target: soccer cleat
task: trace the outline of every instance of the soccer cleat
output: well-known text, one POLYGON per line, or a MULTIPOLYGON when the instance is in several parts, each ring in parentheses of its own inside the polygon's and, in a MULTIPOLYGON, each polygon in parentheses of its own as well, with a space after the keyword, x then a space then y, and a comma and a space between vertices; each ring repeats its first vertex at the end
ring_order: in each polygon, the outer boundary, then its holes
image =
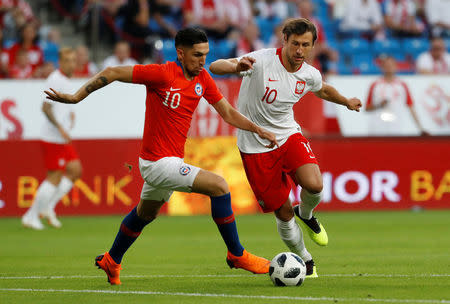
POLYGON ((326 246, 328 243, 328 237, 326 232, 323 226, 314 216, 310 219, 303 219, 300 215, 299 205, 298 205, 294 207, 294 211, 297 216, 301 221, 300 222, 300 223, 303 229, 304 227, 308 233, 308 234, 313 241, 317 244, 321 246, 326 246))
POLYGON ((41 222, 38 218, 35 218, 27 216, 23 216, 21 221, 23 226, 27 228, 30 228, 36 230, 43 230, 44 228, 43 224, 41 222))
POLYGON ((318 277, 315 264, 313 260, 312 260, 305 262, 306 268, 306 278, 316 278, 318 277))
POLYGON ((120 277, 121 264, 119 264, 115 263, 111 256, 110 256, 108 252, 106 252, 102 255, 100 255, 95 258, 95 265, 100 269, 104 270, 107 275, 108 279, 108 282, 112 285, 119 285, 121 284, 119 275, 120 277))
POLYGON ((62 226, 61 222, 60 222, 56 216, 55 212, 53 211, 48 211, 50 212, 42 213, 40 214, 41 218, 43 218, 47 219, 48 224, 53 227, 56 228, 61 228, 62 226))
POLYGON ((226 261, 230 268, 241 268, 256 274, 264 274, 269 272, 270 261, 266 259, 252 254, 244 250, 242 256, 235 256, 230 252, 228 250, 226 261))

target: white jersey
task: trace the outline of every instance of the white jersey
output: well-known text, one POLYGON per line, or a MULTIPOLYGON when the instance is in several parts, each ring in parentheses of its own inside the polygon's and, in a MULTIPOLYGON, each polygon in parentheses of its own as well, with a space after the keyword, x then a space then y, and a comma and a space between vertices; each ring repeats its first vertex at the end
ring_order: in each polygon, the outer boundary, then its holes
MULTIPOLYGON (((65 131, 70 134, 70 132, 72 125, 71 118, 70 116, 73 111, 73 106, 66 104, 48 101, 44 100, 44 102, 49 102, 52 106, 52 111, 55 118, 65 131)), ((46 81, 45 88, 47 91, 50 88, 65 93, 73 93, 74 91, 69 78, 62 73, 58 68, 50 74, 46 81)), ((48 142, 53 143, 57 143, 62 144, 66 142, 58 130, 46 117, 44 123, 42 127, 42 140, 48 142)))
MULTIPOLYGON (((244 55, 254 58, 256 61, 251 72, 243 78, 238 99, 238 107, 239 111, 254 123, 274 133, 279 144, 281 145, 285 143, 290 135, 301 132, 301 128, 294 119, 293 106, 309 91, 316 92, 322 88, 322 76, 318 70, 304 62, 300 68, 294 73, 288 72, 282 64, 281 49, 272 48, 257 51, 244 55)), ((238 145, 240 151, 246 153, 261 153, 271 151, 266 146, 269 142, 262 139, 255 133, 238 129, 237 133, 238 145)))

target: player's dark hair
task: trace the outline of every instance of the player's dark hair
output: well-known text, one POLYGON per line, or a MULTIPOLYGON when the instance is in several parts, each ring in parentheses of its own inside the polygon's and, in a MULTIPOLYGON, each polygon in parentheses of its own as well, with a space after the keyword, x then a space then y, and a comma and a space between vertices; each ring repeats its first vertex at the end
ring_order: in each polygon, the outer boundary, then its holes
POLYGON ((311 32, 311 33, 313 37, 313 42, 314 44, 317 38, 317 31, 315 26, 312 22, 307 19, 303 18, 298 18, 294 19, 289 19, 285 22, 283 27, 282 32, 286 37, 287 40, 292 34, 301 35, 302 35, 307 32, 311 32))
POLYGON ((196 28, 186 28, 179 31, 178 31, 175 37, 175 46, 176 48, 180 46, 191 47, 195 44, 208 42, 208 39, 206 34, 203 30, 196 28))

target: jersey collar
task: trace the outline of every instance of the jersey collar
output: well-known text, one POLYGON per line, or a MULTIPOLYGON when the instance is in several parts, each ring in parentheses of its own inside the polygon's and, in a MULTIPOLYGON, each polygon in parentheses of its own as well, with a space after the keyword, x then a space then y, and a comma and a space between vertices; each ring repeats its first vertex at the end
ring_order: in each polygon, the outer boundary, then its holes
MULTIPOLYGON (((281 48, 277 48, 276 53, 277 54, 280 61, 282 65, 286 70, 287 72, 287 70, 284 64, 282 57, 282 48, 280 47, 281 48)), ((303 64, 303 61, 302 64, 300 66, 294 73, 300 70, 303 64)))

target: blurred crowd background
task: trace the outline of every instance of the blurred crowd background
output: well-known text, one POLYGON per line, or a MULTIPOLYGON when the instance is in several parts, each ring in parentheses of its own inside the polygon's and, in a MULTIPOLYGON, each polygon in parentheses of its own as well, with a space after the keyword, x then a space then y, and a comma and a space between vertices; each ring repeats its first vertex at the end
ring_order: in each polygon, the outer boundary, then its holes
POLYGON ((63 46, 76 47, 78 62, 77 77, 89 77, 105 66, 141 63, 158 63, 176 59, 176 51, 172 40, 178 29, 187 26, 195 26, 205 29, 210 39, 210 53, 207 59, 207 65, 218 58, 235 57, 264 47, 279 47, 282 43, 280 28, 286 18, 295 17, 304 17, 313 21, 319 29, 319 37, 310 63, 321 70, 324 75, 335 74, 381 74, 382 57, 387 54, 396 60, 399 74, 427 73, 432 74, 450 74, 450 68, 450 1, 446 0, 128 0, 0 0, 0 78, 46 78, 58 64, 58 49, 63 46))

